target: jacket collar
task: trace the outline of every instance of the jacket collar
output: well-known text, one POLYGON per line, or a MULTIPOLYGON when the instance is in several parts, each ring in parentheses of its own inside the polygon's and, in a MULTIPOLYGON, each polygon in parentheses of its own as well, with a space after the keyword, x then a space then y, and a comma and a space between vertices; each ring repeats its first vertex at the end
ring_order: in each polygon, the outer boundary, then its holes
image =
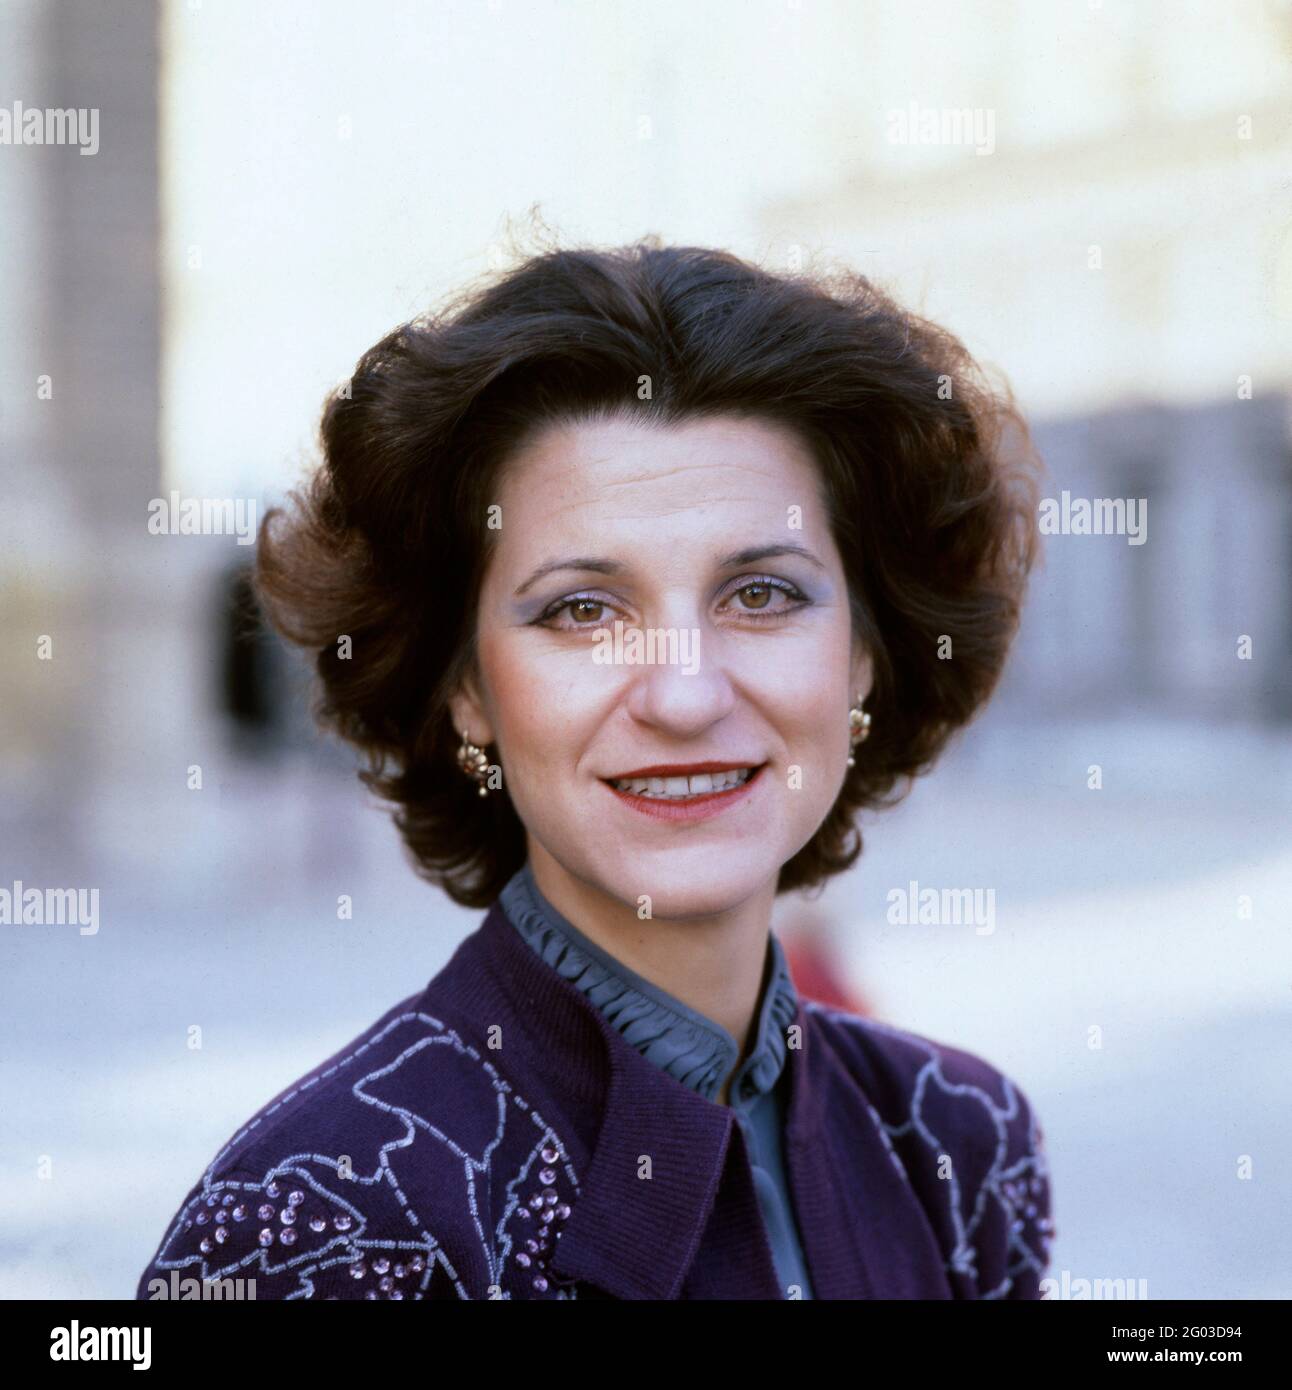
MULTIPOLYGON (((562 1277, 587 1281, 618 1299, 677 1299, 715 1206, 719 1185, 733 1160, 737 1208, 757 1213, 741 1162, 743 1143, 732 1111, 680 1083, 634 1048, 587 998, 531 950, 496 901, 437 981, 454 1004, 486 1024, 498 1022, 525 1035, 534 1065, 555 1097, 570 1096, 603 1108, 603 1117, 571 1216, 564 1226, 552 1267, 562 1277), (643 1158, 650 1158, 650 1180, 643 1178, 643 1158)), ((787 1050, 790 1093, 785 1139, 789 1183, 817 1298, 910 1298, 937 1284, 942 1268, 932 1241, 911 1240, 928 1222, 857 1079, 822 1041, 800 1001, 787 1050), (836 1152, 829 1141, 845 1110, 852 1113, 846 1152, 836 1152)), ((759 1235, 752 1249, 740 1252, 764 1298, 782 1298, 762 1226, 750 1218, 759 1235)))
POLYGON ((753 1045, 742 1064, 737 1040, 724 1028, 629 968, 578 929, 542 894, 527 860, 502 890, 500 904, 507 917, 533 951, 593 1002, 617 1031, 648 1060, 708 1100, 717 1100, 725 1079, 731 1078, 730 1096, 749 1100, 772 1089, 781 1075, 787 1053, 787 1030, 798 1012, 798 999, 782 948, 774 933, 769 933, 768 954, 753 1045))

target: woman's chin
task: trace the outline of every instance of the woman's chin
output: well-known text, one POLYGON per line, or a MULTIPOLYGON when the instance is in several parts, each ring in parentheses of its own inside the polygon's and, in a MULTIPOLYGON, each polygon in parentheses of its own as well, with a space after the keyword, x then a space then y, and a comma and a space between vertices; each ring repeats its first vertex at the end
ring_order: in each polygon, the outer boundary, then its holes
POLYGON ((669 852, 667 862, 661 863, 659 855, 644 856, 636 867, 631 856, 615 865, 612 893, 637 910, 642 919, 679 919, 717 915, 739 907, 766 886, 777 874, 778 866, 770 864, 731 866, 722 871, 714 864, 712 852, 693 863, 685 850, 669 852))

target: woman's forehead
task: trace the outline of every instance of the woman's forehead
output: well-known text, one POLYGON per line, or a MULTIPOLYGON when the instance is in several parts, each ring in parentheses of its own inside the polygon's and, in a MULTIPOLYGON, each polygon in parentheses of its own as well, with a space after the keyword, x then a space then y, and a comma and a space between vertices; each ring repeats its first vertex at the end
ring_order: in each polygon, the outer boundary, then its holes
POLYGON ((526 509, 540 508, 548 516, 564 510, 595 509, 599 512, 661 514, 726 503, 779 508, 808 500, 800 494, 816 494, 819 477, 809 449, 790 428, 757 419, 725 416, 690 419, 668 424, 616 419, 548 425, 510 458, 500 480, 500 501, 521 501, 526 509))

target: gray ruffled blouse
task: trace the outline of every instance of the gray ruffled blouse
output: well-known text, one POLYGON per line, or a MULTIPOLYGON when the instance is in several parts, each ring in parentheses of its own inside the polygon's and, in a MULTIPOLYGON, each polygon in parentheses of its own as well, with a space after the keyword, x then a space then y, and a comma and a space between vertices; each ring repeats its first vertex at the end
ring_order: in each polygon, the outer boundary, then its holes
POLYGON ((762 995, 754 1046, 736 1072, 740 1049, 734 1037, 724 1028, 632 971, 578 930, 540 893, 528 861, 506 884, 499 899, 505 915, 530 947, 589 999, 630 1044, 661 1069, 710 1100, 717 1101, 724 1078, 731 1076, 727 1101, 742 1128, 775 1265, 783 1288, 799 1285, 803 1299, 814 1296, 787 1186, 783 1147, 786 1104, 786 1030, 796 1015, 798 999, 782 948, 773 931, 770 935, 771 970, 762 995))

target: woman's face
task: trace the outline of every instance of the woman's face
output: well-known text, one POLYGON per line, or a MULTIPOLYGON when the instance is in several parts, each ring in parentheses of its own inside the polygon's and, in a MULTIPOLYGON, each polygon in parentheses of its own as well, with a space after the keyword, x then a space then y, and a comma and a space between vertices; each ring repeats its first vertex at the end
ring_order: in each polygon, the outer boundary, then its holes
POLYGON ((779 870, 816 832, 840 792, 850 748, 848 709, 871 684, 870 662, 852 637, 847 588, 812 457, 796 434, 774 424, 724 416, 662 427, 618 420, 549 427, 510 459, 499 488, 501 527, 482 587, 477 629, 480 682, 467 685, 453 701, 453 720, 501 766, 504 789, 527 830, 531 858, 542 851, 571 877, 635 909, 646 894, 654 918, 701 916, 732 909, 774 886, 779 870), (729 790, 725 774, 694 772, 695 764, 754 774, 729 790), (635 773, 631 787, 611 786, 635 773))

